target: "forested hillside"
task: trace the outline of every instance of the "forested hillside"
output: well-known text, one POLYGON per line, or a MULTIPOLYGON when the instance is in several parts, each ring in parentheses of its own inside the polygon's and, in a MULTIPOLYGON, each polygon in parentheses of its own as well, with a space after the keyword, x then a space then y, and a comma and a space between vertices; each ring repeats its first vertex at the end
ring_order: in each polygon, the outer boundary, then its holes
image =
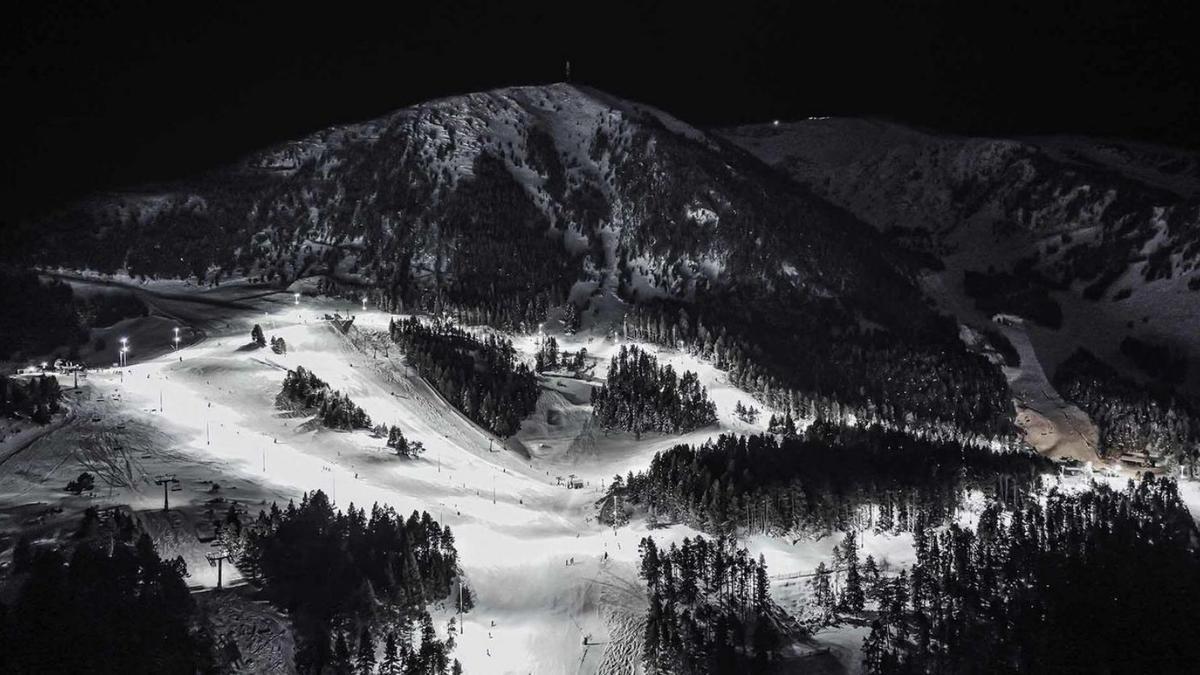
MULTIPOLYGON (((818 118, 777 125, 757 125, 724 130, 722 135, 873 226, 896 245, 915 253, 930 270, 930 286, 936 295, 955 299, 944 306, 957 312, 972 304, 982 312, 1016 314, 1059 332, 1054 340, 1083 346, 1105 362, 1124 369, 1125 341, 1153 339, 1193 362, 1200 354, 1195 319, 1186 308, 1197 305, 1200 289, 1200 156, 1196 152, 1111 139, 1053 136, 1003 138, 957 136, 876 119, 818 118)), ((1186 383, 1192 396, 1200 393, 1200 372, 1164 371, 1164 375, 1186 383)))
POLYGON ((937 321, 924 326, 917 320, 905 326, 909 336, 850 320, 831 301, 749 297, 727 293, 701 298, 689 306, 659 301, 646 305, 625 320, 626 335, 686 349, 729 371, 731 381, 798 419, 823 419, 843 423, 883 423, 924 435, 966 441, 993 441, 1014 445, 1016 437, 1008 386, 999 370, 981 355, 967 351, 952 330, 953 323, 937 321))
POLYGON ((592 392, 593 414, 603 428, 630 431, 639 435, 644 432, 683 433, 716 423, 716 408, 694 372, 688 370, 678 376, 670 365, 660 366, 654 356, 635 346, 623 347, 612 357, 605 383, 592 392))
POLYGON ((56 377, 44 375, 31 378, 26 381, 0 374, 0 416, 21 415, 41 424, 47 423, 51 415, 60 411, 61 390, 56 377))
POLYGON ((640 575, 646 582, 650 606, 647 612, 642 661, 648 673, 659 675, 702 675, 712 673, 765 672, 783 641, 776 619, 780 612, 771 599, 766 564, 761 558, 756 562, 746 550, 735 547, 730 539, 685 538, 679 546, 674 543, 662 550, 647 536, 640 544, 641 562, 640 575))
POLYGON ((519 430, 521 421, 533 410, 538 396, 535 376, 529 366, 519 360, 510 341, 491 335, 481 339, 447 322, 437 321, 427 324, 414 317, 390 323, 389 332, 392 340, 403 350, 407 362, 451 403, 469 418, 502 437, 506 437, 519 430))
POLYGON ((698 447, 682 444, 655 455, 648 469, 613 483, 609 498, 630 502, 667 519, 678 519, 711 533, 758 532, 777 535, 821 534, 850 529, 873 529, 884 532, 912 531, 948 521, 962 504, 968 490, 979 490, 1002 503, 1021 503, 1036 491, 1039 474, 1049 469, 1050 462, 1030 453, 998 453, 950 442, 925 441, 877 427, 854 429, 816 422, 803 436, 778 438, 772 435, 740 436, 725 434, 698 447))
MULTIPOLYGON (((326 292, 364 295, 386 310, 427 310, 508 330, 527 332, 549 319, 608 332, 628 310, 659 300, 679 337, 698 346, 708 339, 694 330, 702 322, 714 340, 725 333, 724 360, 742 384, 773 403, 801 404, 848 406, 855 414, 950 433, 1003 439, 1011 436, 1004 384, 998 373, 959 345, 954 325, 933 313, 913 280, 918 262, 865 224, 716 136, 705 134, 660 111, 582 87, 560 84, 506 89, 433 101, 360 124, 331 129, 257 154, 225 171, 144 192, 102 196, 31 225, 12 253, 27 262, 154 276, 196 276, 212 283, 234 274, 281 285, 318 275, 326 292)), ((667 335, 644 329, 641 335, 665 343, 667 335)))
POLYGON ((262 585, 270 599, 290 612, 298 638, 296 665, 304 673, 373 671, 379 646, 384 646, 385 667, 401 672, 443 675, 451 669, 451 648, 434 633, 426 605, 450 596, 452 584, 458 581, 458 559, 451 530, 432 520, 428 513, 413 512, 406 520, 388 507, 374 506, 369 514, 351 505, 346 511, 335 511, 324 493, 319 490, 280 510, 275 504, 246 526, 232 544, 238 565, 251 578, 262 585))
POLYGON ((1102 485, 1077 493, 1051 492, 1044 507, 1034 503, 1003 517, 995 504, 985 511, 974 531, 953 525, 946 530, 923 529, 917 533, 917 562, 899 585, 889 583, 863 648, 865 669, 870 673, 952 672, 963 673, 1092 672, 1188 672, 1200 656, 1200 627, 1195 620, 1195 609, 1200 600, 1200 560, 1192 544, 1194 524, 1172 481, 1147 476, 1119 492, 1102 485), (1170 592, 1164 592, 1162 580, 1169 580, 1170 592))
POLYGON ((1200 414, 1192 402, 1172 392, 1169 388, 1141 385, 1121 375, 1085 350, 1079 350, 1060 366, 1054 376, 1054 384, 1065 399, 1077 405, 1088 414, 1100 431, 1101 450, 1109 459, 1125 454, 1164 456, 1182 464, 1193 475, 1200 455, 1200 414))
POLYGON ((184 581, 189 571, 181 558, 163 560, 149 537, 131 517, 118 512, 111 522, 117 525, 112 532, 99 533, 97 509, 89 508, 71 540, 64 544, 36 545, 26 537, 15 547, 12 561, 2 587, 4 601, 0 603, 0 672, 18 674, 88 672, 103 673, 194 673, 213 669, 213 638, 197 615, 197 607, 184 581))

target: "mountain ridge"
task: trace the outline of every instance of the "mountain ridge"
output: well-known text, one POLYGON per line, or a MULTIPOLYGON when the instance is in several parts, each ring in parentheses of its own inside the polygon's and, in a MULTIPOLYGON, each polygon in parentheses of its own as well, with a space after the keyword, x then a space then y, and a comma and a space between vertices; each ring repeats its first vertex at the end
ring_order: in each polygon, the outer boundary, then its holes
POLYGON ((636 320, 644 335, 677 347, 688 343, 723 363, 752 389, 773 393, 798 415, 811 415, 838 399, 847 407, 828 414, 887 415, 903 426, 920 417, 1005 435, 1004 379, 984 358, 967 353, 952 321, 936 313, 918 286, 916 259, 845 209, 786 177, 720 136, 701 131, 657 109, 585 88, 562 84, 516 87, 439 99, 360 123, 332 128, 251 155, 233 169, 174 184, 163 192, 96 200, 46 219, 21 255, 37 264, 146 276, 195 277, 211 283, 232 274, 282 287, 312 277, 323 292, 365 295, 387 310, 448 312, 463 320, 526 333, 551 320, 567 331, 586 326, 610 334, 626 325, 625 315, 652 312, 636 320))
MULTIPOLYGON (((900 244, 935 256, 946 269, 926 273, 956 297, 950 305, 974 304, 983 311, 1023 314, 1044 324, 1033 338, 1051 366, 1061 363, 1080 345, 1143 380, 1147 377, 1123 352, 1126 339, 1151 344, 1194 360, 1200 351, 1188 308, 1200 298, 1200 216, 1200 154, 1150 144, 1066 136, 974 137, 940 134, 877 119, 835 118, 725 129, 719 133, 884 232, 900 244), (976 274, 972 288, 964 289, 964 275, 976 274), (1005 305, 1004 297, 1026 299, 1005 305), (1061 320, 1050 305, 1061 305, 1061 320)), ((1189 385, 1194 391, 1200 382, 1192 371, 1189 385)))

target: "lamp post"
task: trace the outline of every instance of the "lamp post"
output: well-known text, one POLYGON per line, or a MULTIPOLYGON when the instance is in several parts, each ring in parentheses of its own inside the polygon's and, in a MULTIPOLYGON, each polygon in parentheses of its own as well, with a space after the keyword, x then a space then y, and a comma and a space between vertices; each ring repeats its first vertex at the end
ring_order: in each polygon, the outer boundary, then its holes
POLYGON ((368 298, 365 296, 363 296, 362 301, 362 310, 365 312, 367 308, 367 304, 368 298))
POLYGON ((299 305, 300 292, 296 292, 295 294, 294 292, 294 303, 295 305, 299 305))
POLYGON ((180 338, 179 333, 179 328, 175 326, 174 331, 174 339, 173 337, 174 347, 175 351, 178 351, 179 347, 180 338))
POLYGON ((120 352, 121 355, 120 362, 121 367, 125 367, 127 364, 127 360, 126 353, 128 349, 127 345, 128 339, 125 337, 121 337, 120 340, 122 346, 120 352))

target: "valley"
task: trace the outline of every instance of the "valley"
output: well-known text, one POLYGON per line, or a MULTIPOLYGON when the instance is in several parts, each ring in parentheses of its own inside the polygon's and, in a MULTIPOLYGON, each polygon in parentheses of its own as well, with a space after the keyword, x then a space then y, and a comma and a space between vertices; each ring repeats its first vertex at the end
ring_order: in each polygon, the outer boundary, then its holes
MULTIPOLYGON (((874 120, 827 118, 717 130, 698 129, 659 109, 566 82, 444 97, 272 146, 203 176, 100 194, 20 224, 0 259, 0 362, 10 369, 0 385, 0 636, 51 640, 40 606, 106 615, 109 603, 176 607, 174 647, 201 672, 300 672, 620 674, 957 671, 983 657, 1012 665, 1111 662, 1118 623, 1081 631, 1078 616, 1129 608, 1146 662, 1189 642, 1200 503, 1196 342, 1198 166, 1187 153, 1079 139, 968 139, 874 120), (1158 569, 1183 582, 1168 611, 1151 611, 1158 569), (95 601, 96 575, 125 593, 95 601)), ((59 656, 11 638, 29 662, 59 656)))

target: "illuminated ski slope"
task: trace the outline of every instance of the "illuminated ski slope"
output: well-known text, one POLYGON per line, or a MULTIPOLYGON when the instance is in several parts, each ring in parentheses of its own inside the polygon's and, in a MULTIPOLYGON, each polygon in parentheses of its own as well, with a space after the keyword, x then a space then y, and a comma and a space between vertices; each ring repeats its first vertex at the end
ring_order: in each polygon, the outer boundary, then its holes
MULTIPOLYGON (((142 423, 147 446, 169 446, 169 460, 154 465, 153 472, 203 466, 209 477, 240 491, 224 495, 252 504, 322 489, 340 506, 390 504, 403 513, 422 508, 453 529, 465 574, 476 595, 476 609, 468 614, 454 654, 471 673, 631 672, 639 658, 645 599, 637 573, 637 543, 649 533, 640 522, 614 531, 596 524, 594 504, 613 475, 646 467, 654 452, 680 442, 698 442, 725 429, 753 430, 732 416, 733 404, 752 399, 727 383, 714 367, 679 353, 659 354, 677 368, 696 370, 719 406, 720 427, 682 436, 608 434, 588 428, 587 383, 548 377, 539 406, 517 438, 531 453, 529 460, 509 450, 447 405, 421 378, 409 374, 398 351, 361 349, 323 318, 328 312, 355 313, 355 340, 385 329, 391 316, 333 302, 292 304, 291 294, 258 298, 253 309, 208 308, 207 338, 177 353, 169 352, 119 371, 92 373, 88 385, 111 406, 142 423), (302 365, 362 406, 376 424, 396 425, 428 449, 420 460, 399 459, 368 432, 335 432, 280 413, 274 402, 286 371, 302 365), (248 346, 252 324, 259 322, 267 336, 286 339, 287 355, 248 346), (556 425, 545 424, 547 406, 576 408, 556 425), (568 491, 556 478, 574 473, 586 488, 568 491)), ((841 537, 795 543, 755 536, 746 544, 766 556, 774 574, 810 571, 841 537)), ((868 537, 865 551, 903 563, 911 546, 906 538, 868 537)), ((184 514, 210 497, 194 470, 172 499, 184 514)), ((596 373, 601 376, 616 343, 602 338, 565 337, 563 348, 585 347, 600 358, 596 373)), ((195 573, 190 582, 215 585, 215 574, 204 565, 203 550, 179 550, 195 573)), ((682 525, 653 530, 662 545, 698 533, 682 525)), ((443 633, 454 610, 452 601, 435 608, 436 624, 443 633)), ((161 493, 142 485, 137 508, 153 508, 161 493)), ((516 345, 528 354, 534 341, 523 338, 516 345)))

